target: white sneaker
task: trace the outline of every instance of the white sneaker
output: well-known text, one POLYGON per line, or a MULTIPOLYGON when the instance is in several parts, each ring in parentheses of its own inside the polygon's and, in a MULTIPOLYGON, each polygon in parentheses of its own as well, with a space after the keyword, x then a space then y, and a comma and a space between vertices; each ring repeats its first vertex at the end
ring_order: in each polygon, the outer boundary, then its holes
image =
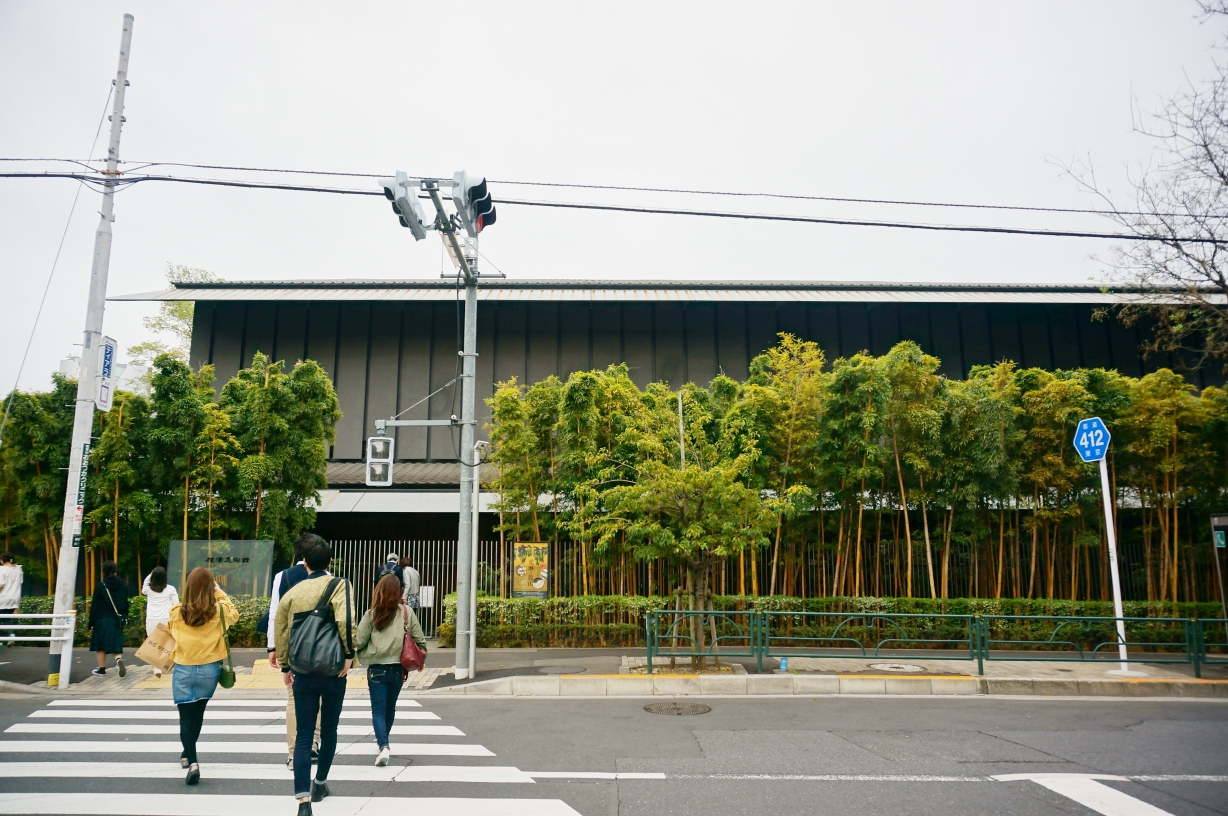
POLYGON ((286 768, 289 770, 293 770, 293 754, 288 754, 286 762, 286 768))
POLYGON ((375 760, 374 764, 377 766, 387 766, 391 755, 389 747, 386 747, 381 749, 375 760))
POLYGON ((163 674, 163 673, 160 669, 154 668, 153 671, 153 676, 156 678, 160 678, 163 674))

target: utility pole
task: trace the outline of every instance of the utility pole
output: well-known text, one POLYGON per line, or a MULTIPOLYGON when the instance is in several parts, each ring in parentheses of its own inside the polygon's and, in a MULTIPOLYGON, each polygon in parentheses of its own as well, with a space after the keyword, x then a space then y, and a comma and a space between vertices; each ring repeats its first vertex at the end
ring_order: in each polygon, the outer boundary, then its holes
MULTIPOLYGON (((96 231, 81 361, 79 373, 62 528, 62 537, 53 613, 62 614, 73 610, 85 496, 85 489, 95 407, 95 378, 98 368, 112 237, 113 206, 118 167, 130 48, 134 17, 127 13, 123 19, 122 37, 114 88, 105 182, 99 226, 96 231)), ((67 640, 50 644, 48 686, 68 687, 70 665, 63 658, 71 655, 72 641, 70 632, 67 640)))

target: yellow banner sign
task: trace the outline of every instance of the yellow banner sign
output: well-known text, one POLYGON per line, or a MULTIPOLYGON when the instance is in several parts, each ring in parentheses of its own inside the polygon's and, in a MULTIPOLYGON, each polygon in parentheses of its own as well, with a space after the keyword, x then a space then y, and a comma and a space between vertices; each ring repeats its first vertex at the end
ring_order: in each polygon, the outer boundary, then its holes
POLYGON ((543 598, 549 597, 548 575, 549 544, 544 542, 517 542, 513 545, 514 549, 512 597, 543 598))

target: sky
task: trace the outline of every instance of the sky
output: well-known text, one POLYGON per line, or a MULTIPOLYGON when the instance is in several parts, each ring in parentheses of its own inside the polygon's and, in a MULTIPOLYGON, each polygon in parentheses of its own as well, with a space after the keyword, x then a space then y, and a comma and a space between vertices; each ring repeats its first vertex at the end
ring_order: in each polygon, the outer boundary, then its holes
MULTIPOLYGON (((45 2, 5 0, 0 12, 0 158, 87 158, 115 72, 123 13, 135 15, 121 158, 132 163, 149 161, 448 177, 461 168, 488 176, 495 197, 1052 229, 1114 231, 1103 217, 520 186, 517 181, 1076 208, 1101 206, 1062 170, 1072 162, 1090 163, 1114 200, 1129 205, 1131 179, 1160 159, 1155 142, 1134 127, 1165 98, 1211 75, 1226 26, 1201 20, 1194 2, 985 2, 623 3, 283 3, 45 2)), ((991 235, 498 206, 498 222, 481 235, 485 260, 512 278, 1078 283, 1103 279, 1112 241, 991 235)), ((114 295, 162 289, 168 263, 204 268, 228 280, 438 278, 444 257, 436 235, 416 244, 382 198, 218 188, 149 182, 118 193, 108 293, 114 295)), ((85 188, 69 222, 76 181, 0 178, 0 394, 12 388, 27 341, 33 340, 19 387, 45 388, 57 363, 80 343, 100 194, 85 188), (37 327, 34 320, 63 234, 66 238, 37 327)), ((126 348, 149 337, 141 322, 157 304, 109 303, 103 330, 126 348)), ((321 183, 375 187, 369 179, 325 180, 321 183)), ((106 129, 92 155, 105 156, 106 129)))

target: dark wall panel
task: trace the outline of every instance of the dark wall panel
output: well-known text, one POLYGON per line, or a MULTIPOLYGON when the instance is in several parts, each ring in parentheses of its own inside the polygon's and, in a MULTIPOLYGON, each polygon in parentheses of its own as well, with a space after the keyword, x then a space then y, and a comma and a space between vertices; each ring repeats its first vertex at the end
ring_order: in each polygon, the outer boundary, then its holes
POLYGON ((623 362, 622 348, 622 331, 621 308, 620 304, 596 303, 592 306, 591 318, 592 322, 592 344, 593 368, 604 369, 610 365, 623 362))
POLYGON ((560 378, 565 381, 572 372, 590 370, 592 357, 590 343, 590 309, 587 303, 578 304, 566 303, 560 305, 560 378))
POLYGON ((995 352, 992 345, 987 312, 985 306, 980 304, 967 304, 960 307, 959 311, 962 334, 962 346, 965 370, 977 365, 986 365, 994 362, 995 352))
POLYGON ((641 388, 654 380, 653 336, 653 320, 652 307, 643 303, 625 304, 623 312, 623 324, 626 361, 633 381, 641 388))
POLYGON ((1124 326, 1117 318, 1110 317, 1106 321, 1109 337, 1109 343, 1112 353, 1112 358, 1116 368, 1124 374, 1135 377, 1142 376, 1140 352, 1133 328, 1124 326))
POLYGON ((891 302, 882 304, 871 304, 868 308, 868 317, 870 325, 870 348, 875 355, 884 355, 900 340, 899 321, 897 306, 891 302))
POLYGON ((213 323, 215 312, 215 306, 210 303, 197 303, 193 315, 193 325, 189 356, 190 365, 194 370, 210 362, 210 347, 213 341, 213 323))
POLYGON ((559 373, 559 338, 558 305, 554 303, 528 303, 528 322, 529 348, 527 368, 529 384, 533 384, 548 377, 559 373))
POLYGON ((1019 341, 1020 329, 1015 304, 989 304, 987 311, 991 341, 993 362, 1008 360, 1021 364, 1021 350, 1019 341))
POLYGON ((308 359, 315 360, 335 383, 336 367, 337 339, 339 308, 337 304, 312 304, 309 309, 308 320, 308 340, 307 349, 308 359))
POLYGON ((753 358, 777 343, 778 317, 776 306, 772 304, 753 303, 748 305, 747 312, 749 347, 749 357, 753 358))
POLYGON ((746 317, 744 305, 739 304, 717 304, 715 309, 718 351, 718 367, 721 373, 740 381, 745 379, 747 375, 746 317))
POLYGON ((929 319, 931 306, 924 304, 905 303, 897 304, 900 340, 911 340, 919 345, 926 353, 935 354, 929 319))
POLYGON ((496 321, 497 343, 495 351, 495 377, 498 382, 506 382, 514 376, 519 384, 526 383, 526 328, 527 306, 522 303, 500 304, 493 309, 496 321))
MULTIPOLYGON (((430 393, 430 379, 432 342, 432 306, 413 303, 406 304, 402 312, 402 324, 401 329, 403 345, 400 362, 399 391, 397 411, 405 419, 428 419, 428 406, 425 401, 413 409, 408 408, 422 400, 430 393)), ((398 428, 396 432, 396 453, 398 460, 414 459, 418 460, 426 458, 427 431, 423 428, 398 428)))
POLYGON ((215 333, 213 345, 213 363, 215 367, 215 386, 219 394, 225 385, 240 369, 243 340, 246 328, 246 305, 241 303, 219 303, 215 320, 215 333))
POLYGON ((483 308, 479 303, 478 318, 477 351, 479 355, 476 361, 476 382, 477 386, 475 406, 477 424, 475 440, 489 440, 489 431, 484 427, 490 422, 491 410, 486 401, 493 395, 495 356, 495 336, 494 331, 496 314, 490 307, 483 308))
POLYGON ((1106 322, 1091 320, 1092 308, 1080 305, 1075 307, 1080 325, 1083 353, 1083 366, 1090 368, 1113 368, 1112 352, 1109 343, 1109 329, 1106 322))
POLYGON ((717 363, 715 329, 715 310, 713 306, 705 304, 689 304, 686 309, 686 380, 705 386, 717 375, 717 363))
POLYGON ((807 340, 811 339, 806 307, 805 303, 785 302, 778 305, 778 331, 789 333, 802 340, 807 340))
POLYGON ((1033 367, 1053 368, 1052 349, 1048 327, 1047 310, 1044 305, 1034 304, 1021 304, 1017 306, 1022 344, 1019 365, 1033 367))
POLYGON ((1079 325, 1080 316, 1073 305, 1056 304, 1048 306, 1049 328, 1050 338, 1053 351, 1053 363, 1057 368, 1071 369, 1081 367, 1083 359, 1082 335, 1085 327, 1079 325))
POLYGON ((242 358, 243 367, 250 366, 254 355, 258 351, 263 353, 266 357, 273 358, 274 350, 274 340, 277 318, 277 307, 275 303, 262 302, 249 304, 247 312, 247 327, 242 358))
POLYGON ((274 359, 285 361, 287 369, 291 369, 297 362, 305 358, 307 307, 300 303, 283 303, 278 306, 276 330, 273 349, 274 359))
POLYGON ((840 356, 849 357, 869 349, 870 344, 868 316, 866 310, 866 306, 862 304, 848 304, 842 303, 838 305, 839 315, 839 324, 841 335, 840 343, 842 351, 840 356))
MULTIPOLYGON (((429 401, 429 419, 448 419, 454 412, 460 416, 460 381, 443 389, 445 384, 457 377, 459 372, 457 311, 454 304, 435 304, 432 308, 432 325, 433 329, 430 392, 444 389, 429 401)), ((459 436, 454 437, 453 429, 445 427, 428 428, 427 459, 455 459, 459 436)))
POLYGON ((668 383, 671 388, 678 389, 684 381, 684 313, 682 304, 669 302, 655 303, 655 318, 656 337, 655 350, 655 379, 668 383))
POLYGON ((343 417, 337 425, 333 455, 334 459, 358 459, 363 457, 362 445, 365 417, 369 335, 371 331, 372 307, 368 304, 348 304, 341 305, 337 373, 334 380, 343 417))
POLYGON ((400 353, 403 346, 402 331, 402 307, 398 304, 377 304, 372 307, 370 319, 370 352, 368 366, 367 397, 364 421, 359 440, 361 457, 365 457, 365 438, 375 435, 374 420, 392 418, 397 413, 398 382, 400 371, 400 353))
POLYGON ((922 307, 929 312, 928 316, 932 329, 932 347, 923 346, 927 351, 941 359, 941 373, 950 378, 961 379, 968 374, 961 348, 959 314, 958 307, 947 304, 928 304, 922 307))
POLYGON ((826 361, 829 365, 841 356, 837 305, 829 303, 818 303, 809 305, 809 322, 814 338, 824 353, 826 361))

